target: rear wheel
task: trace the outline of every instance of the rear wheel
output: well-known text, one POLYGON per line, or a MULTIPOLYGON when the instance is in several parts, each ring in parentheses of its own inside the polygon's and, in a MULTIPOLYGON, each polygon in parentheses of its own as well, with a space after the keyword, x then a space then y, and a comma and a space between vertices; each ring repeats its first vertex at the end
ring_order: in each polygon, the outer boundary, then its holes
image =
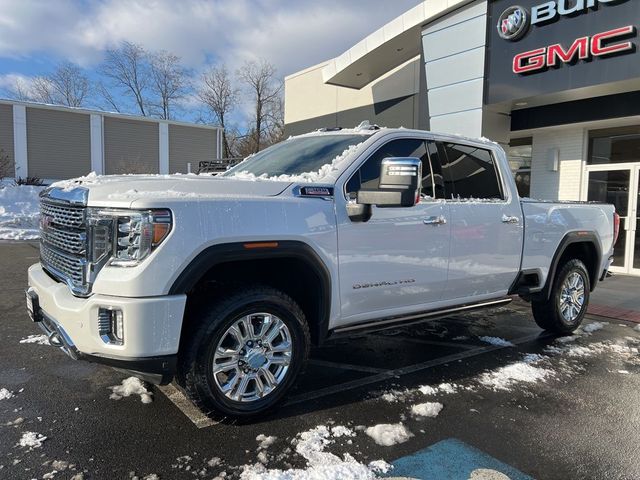
POLYGON ((570 334, 579 327, 586 313, 590 296, 590 281, 588 272, 583 262, 577 259, 568 260, 560 269, 554 280, 549 299, 544 301, 536 300, 532 301, 532 310, 535 321, 541 328, 561 334, 570 334))
POLYGON ((274 410, 284 399, 307 358, 309 346, 309 331, 303 312, 293 300, 281 292, 269 287, 252 287, 237 291, 210 306, 203 306, 191 321, 197 325, 183 346, 179 377, 188 397, 206 413, 215 418, 248 421, 261 417, 274 410))

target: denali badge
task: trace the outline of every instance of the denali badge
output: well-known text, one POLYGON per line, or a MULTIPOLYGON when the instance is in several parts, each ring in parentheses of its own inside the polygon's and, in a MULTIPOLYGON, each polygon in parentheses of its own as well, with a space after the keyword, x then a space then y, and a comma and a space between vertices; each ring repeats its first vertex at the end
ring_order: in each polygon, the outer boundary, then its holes
POLYGON ((530 16, 527 10, 520 6, 512 6, 505 10, 499 18, 497 27, 500 37, 506 40, 514 41, 518 40, 524 36, 528 30, 530 25, 530 16))

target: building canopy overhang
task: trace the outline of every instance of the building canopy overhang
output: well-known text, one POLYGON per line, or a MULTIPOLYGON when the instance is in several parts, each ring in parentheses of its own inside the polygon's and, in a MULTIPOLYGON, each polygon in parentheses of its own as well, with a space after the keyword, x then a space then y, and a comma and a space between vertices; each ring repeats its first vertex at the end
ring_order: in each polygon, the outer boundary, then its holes
POLYGON ((423 26, 447 14, 456 9, 473 2, 473 0, 426 0, 376 31, 339 56, 329 62, 323 70, 323 81, 327 84, 356 89, 360 89, 407 61, 421 54, 421 34, 423 26))

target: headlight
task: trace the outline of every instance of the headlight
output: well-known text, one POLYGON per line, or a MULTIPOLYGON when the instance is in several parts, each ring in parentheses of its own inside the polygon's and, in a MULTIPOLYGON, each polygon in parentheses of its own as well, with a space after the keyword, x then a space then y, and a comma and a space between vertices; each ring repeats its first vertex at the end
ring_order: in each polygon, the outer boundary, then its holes
POLYGON ((90 213, 91 256, 93 263, 99 263, 108 253, 110 257, 109 265, 125 267, 136 266, 146 258, 168 235, 172 226, 172 219, 171 212, 165 209, 149 210, 140 210, 93 209, 90 213))

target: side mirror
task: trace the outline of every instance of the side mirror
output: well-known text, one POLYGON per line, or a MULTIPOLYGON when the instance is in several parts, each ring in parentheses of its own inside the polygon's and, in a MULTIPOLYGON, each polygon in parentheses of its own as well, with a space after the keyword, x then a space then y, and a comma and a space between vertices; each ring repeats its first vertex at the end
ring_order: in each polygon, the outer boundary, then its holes
POLYGON ((422 177, 422 162, 417 158, 409 157, 403 158, 393 157, 382 160, 379 185, 377 190, 360 190, 357 194, 357 204, 391 208, 396 207, 413 207, 418 202, 421 189, 422 177))

